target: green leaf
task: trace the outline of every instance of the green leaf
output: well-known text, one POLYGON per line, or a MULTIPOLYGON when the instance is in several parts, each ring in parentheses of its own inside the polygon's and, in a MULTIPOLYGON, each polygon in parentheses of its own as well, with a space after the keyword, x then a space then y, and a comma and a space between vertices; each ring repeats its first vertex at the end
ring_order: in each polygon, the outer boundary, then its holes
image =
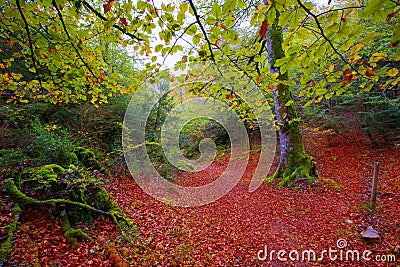
POLYGON ((328 92, 327 89, 323 88, 320 88, 316 90, 315 93, 317 95, 321 96, 327 93, 328 92))
POLYGON ((144 1, 139 0, 137 3, 137 7, 139 10, 143 10, 144 11, 146 9, 147 5, 148 4, 144 1))
POLYGON ((199 35, 194 35, 192 39, 194 45, 198 45, 199 44, 201 40, 199 35))
POLYGON ((283 26, 287 24, 288 24, 290 18, 293 12, 294 11, 290 9, 290 10, 284 12, 280 14, 278 26, 283 26))
POLYGON ((167 4, 162 3, 162 4, 161 6, 163 11, 168 12, 173 12, 175 8, 175 6, 170 3, 166 5, 167 4))
POLYGON ((224 15, 225 14, 231 13, 235 10, 236 6, 237 0, 226 0, 222 7, 222 11, 224 15))
POLYGON ((267 14, 267 19, 268 25, 273 25, 276 17, 276 9, 273 8, 269 9, 269 10, 267 14))
POLYGON ((292 100, 288 100, 290 101, 287 101, 285 105, 286 107, 290 106, 294 104, 294 101, 292 100))
POLYGON ((187 30, 186 33, 189 35, 195 35, 197 31, 197 27, 196 24, 191 25, 187 30))
POLYGON ((221 13, 221 8, 217 1, 214 1, 211 12, 214 17, 218 19, 219 17, 220 19, 221 13))

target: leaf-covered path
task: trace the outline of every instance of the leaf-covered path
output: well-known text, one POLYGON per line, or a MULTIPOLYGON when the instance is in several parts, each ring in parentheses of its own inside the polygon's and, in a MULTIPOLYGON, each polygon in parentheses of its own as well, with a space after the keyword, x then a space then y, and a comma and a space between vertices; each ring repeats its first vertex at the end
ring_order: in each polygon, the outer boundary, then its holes
MULTIPOLYGON (((305 250, 315 250, 318 258, 323 250, 337 249, 337 239, 345 239, 348 245, 342 250, 375 250, 371 258, 378 254, 389 254, 392 245, 400 245, 399 197, 385 194, 380 198, 378 212, 373 215, 367 213, 364 204, 368 200, 373 162, 378 159, 381 163, 379 192, 400 193, 400 182, 399 147, 374 148, 358 133, 336 134, 305 129, 306 149, 311 152, 318 161, 318 170, 321 178, 314 187, 299 183, 297 189, 279 188, 265 183, 253 193, 248 193, 248 186, 259 156, 252 153, 246 174, 237 186, 221 199, 211 204, 194 208, 173 207, 153 199, 141 190, 130 177, 113 178, 107 188, 138 228, 138 232, 127 232, 128 239, 121 238, 114 225, 107 219, 95 221, 96 227, 87 229, 97 240, 93 243, 81 242, 75 251, 67 245, 56 222, 40 212, 32 210, 22 216, 12 255, 14 262, 37 263, 41 265, 72 266, 110 266, 113 262, 108 258, 107 248, 115 246, 119 254, 134 266, 396 266, 400 263, 357 262, 341 260, 331 261, 326 254, 322 262, 282 262, 277 259, 277 250, 285 250, 287 254, 293 249, 301 253, 305 250), (376 245, 359 240, 362 227, 373 225, 384 239, 376 245), (268 257, 264 262, 257 259, 257 253, 267 247, 268 257), (271 263, 269 252, 276 250, 271 263)), ((224 155, 206 170, 188 177, 179 177, 179 181, 189 185, 204 184, 215 178, 225 167, 230 155, 224 155)))

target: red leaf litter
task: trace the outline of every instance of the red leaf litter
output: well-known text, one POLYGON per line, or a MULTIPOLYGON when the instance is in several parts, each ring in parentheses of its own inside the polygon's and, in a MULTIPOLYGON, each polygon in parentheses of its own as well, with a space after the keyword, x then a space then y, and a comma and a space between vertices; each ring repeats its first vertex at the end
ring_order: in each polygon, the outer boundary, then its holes
MULTIPOLYGON (((133 179, 127 176, 114 178, 108 186, 110 192, 126 213, 137 226, 138 231, 125 231, 126 239, 122 238, 120 232, 110 220, 100 218, 91 226, 83 228, 96 240, 92 243, 80 241, 77 248, 71 249, 63 237, 58 222, 43 210, 34 208, 22 213, 13 244, 13 250, 5 266, 120 266, 112 263, 107 255, 107 248, 115 248, 121 257, 132 266, 400 266, 399 255, 396 262, 379 262, 375 260, 378 255, 389 255, 392 248, 400 243, 399 193, 400 189, 400 146, 372 147, 363 133, 347 133, 337 134, 305 128, 304 133, 307 149, 317 161, 320 178, 314 187, 299 183, 296 188, 281 188, 265 183, 253 193, 248 193, 248 185, 258 161, 258 154, 252 152, 246 173, 236 187, 218 201, 204 206, 192 208, 175 207, 155 200, 140 189, 133 179), (379 196, 377 213, 368 213, 365 207, 369 197, 373 164, 375 160, 380 161, 379 192, 393 192, 379 196), (338 250, 335 260, 331 260, 328 253, 323 259, 313 261, 301 259, 303 251, 314 250, 319 258, 323 250, 338 250), (360 239, 360 233, 366 226, 373 226, 379 233, 381 240, 376 243, 368 243, 360 239), (361 255, 359 261, 344 258, 348 250, 357 250, 361 255), (364 250, 371 250, 370 261, 361 258, 364 250), (337 243, 339 239, 346 245, 340 252, 337 243), (280 256, 288 260, 283 262, 277 256, 280 249, 280 256), (296 261, 296 250, 300 255, 296 261), (289 252, 294 260, 289 260, 289 252)), ((186 185, 196 185, 205 184, 217 178, 224 169, 229 158, 227 154, 217 159, 207 170, 190 175, 180 174, 177 182, 186 185)))

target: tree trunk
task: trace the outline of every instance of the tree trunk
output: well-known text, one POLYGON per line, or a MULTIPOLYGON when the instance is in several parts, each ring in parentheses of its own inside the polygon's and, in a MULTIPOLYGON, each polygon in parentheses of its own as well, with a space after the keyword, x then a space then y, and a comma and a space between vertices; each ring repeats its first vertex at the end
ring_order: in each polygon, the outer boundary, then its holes
MULTIPOLYGON (((309 182, 312 182, 313 178, 317 176, 314 159, 306 153, 303 142, 300 125, 300 119, 295 109, 290 87, 280 83, 274 87, 273 91, 274 101, 274 109, 276 116, 278 128, 278 132, 280 143, 280 159, 279 166, 274 175, 267 180, 271 181, 275 178, 282 178, 280 185, 290 185, 290 181, 302 178, 307 178, 309 182)), ((271 74, 279 73, 278 79, 281 81, 288 81, 288 73, 281 74, 279 68, 274 66, 277 59, 286 57, 282 48, 283 38, 282 28, 278 26, 279 14, 277 14, 274 24, 269 27, 266 37, 268 53, 268 60, 270 67, 271 74)))

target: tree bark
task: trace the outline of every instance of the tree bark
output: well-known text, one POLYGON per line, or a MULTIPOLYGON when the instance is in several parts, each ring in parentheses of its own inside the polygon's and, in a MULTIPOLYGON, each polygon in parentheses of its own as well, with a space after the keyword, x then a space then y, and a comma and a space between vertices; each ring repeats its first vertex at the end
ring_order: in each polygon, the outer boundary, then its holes
MULTIPOLYGON (((278 134, 280 142, 280 157, 279 166, 274 175, 268 178, 269 182, 276 178, 281 178, 282 180, 279 185, 290 185, 291 181, 301 178, 307 178, 310 183, 317 175, 315 163, 312 157, 306 153, 304 146, 301 130, 301 124, 300 119, 295 108, 293 98, 291 92, 291 88, 287 85, 280 83, 273 88, 274 106, 274 111, 276 115, 278 130, 278 134)), ((287 73, 281 74, 279 67, 274 67, 276 60, 286 57, 282 48, 283 38, 282 28, 278 26, 279 14, 277 11, 277 16, 273 25, 269 26, 266 36, 268 55, 268 60, 271 74, 279 73, 278 80, 287 82, 289 78, 287 73)))

